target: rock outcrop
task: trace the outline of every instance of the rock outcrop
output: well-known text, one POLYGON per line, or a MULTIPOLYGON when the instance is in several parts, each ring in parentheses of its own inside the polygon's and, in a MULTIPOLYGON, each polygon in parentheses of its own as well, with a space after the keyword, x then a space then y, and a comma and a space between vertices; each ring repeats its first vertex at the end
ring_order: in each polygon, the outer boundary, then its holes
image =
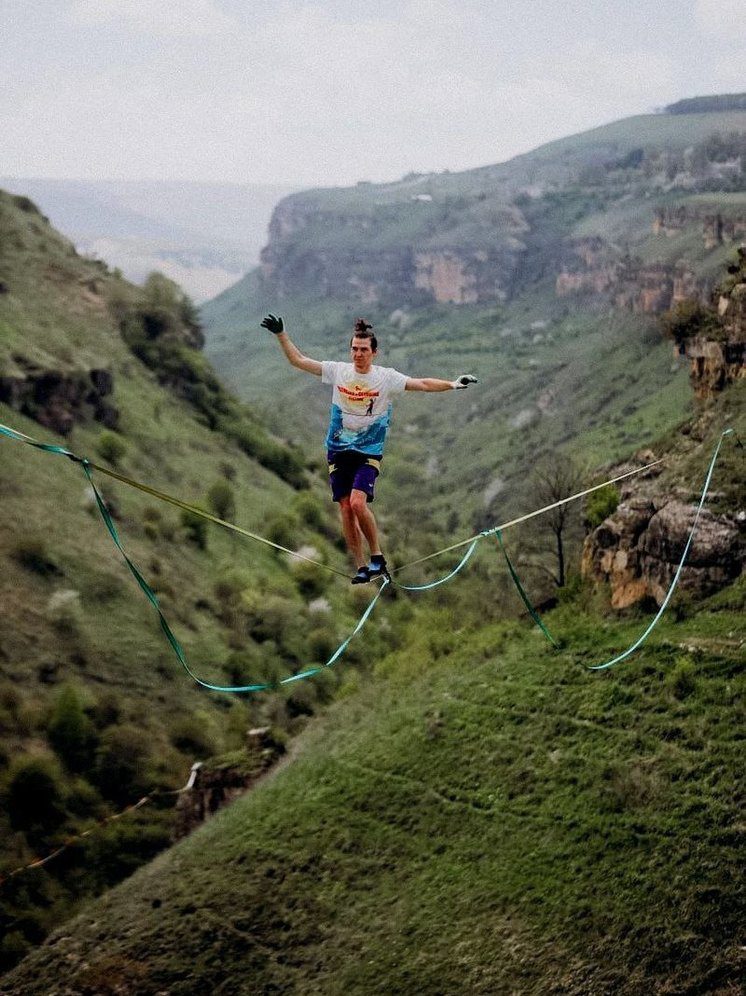
MULTIPOLYGON (((660 605, 673 578, 695 518, 696 507, 643 481, 627 485, 617 510, 586 538, 582 561, 582 574, 610 585, 612 606, 621 609, 651 597, 660 605)), ((683 322, 678 336, 673 332, 678 352, 690 358, 692 386, 697 397, 705 401, 737 379, 746 377, 746 248, 741 248, 722 288, 714 294, 713 306, 708 309, 696 307, 689 310, 690 324, 683 322)), ((746 564, 746 511, 739 509, 728 515, 716 515, 706 510, 702 511, 680 580, 681 589, 697 597, 703 597, 738 579, 746 564)))
POLYGON ((195 764, 187 788, 180 794, 176 808, 176 818, 173 834, 175 840, 181 839, 220 810, 246 792, 268 771, 272 768, 285 752, 285 746, 273 737, 269 728, 258 728, 247 731, 246 751, 229 757, 195 764))
MULTIPOLYGON (((640 496, 629 498, 585 540, 582 563, 582 575, 610 585, 612 607, 622 609, 649 598, 660 606, 673 579, 695 518, 696 506, 668 496, 655 497, 640 496)), ((746 561, 746 543, 744 539, 745 515, 741 518, 715 515, 703 509, 680 579, 680 589, 698 598, 704 597, 733 582, 743 572, 746 561)))
POLYGON ((644 264, 639 258, 621 253, 598 236, 573 241, 567 244, 555 282, 555 292, 558 297, 582 295, 600 298, 618 308, 640 314, 659 314, 675 306, 678 302, 688 298, 706 299, 709 288, 696 278, 692 270, 683 262, 672 265, 661 263, 644 264))
POLYGON ((111 429, 116 429, 119 422, 119 412, 109 401, 114 386, 113 375, 105 369, 66 372, 59 370, 45 370, 16 357, 16 365, 25 369, 22 375, 0 377, 0 401, 17 411, 32 418, 46 428, 63 435, 68 435, 76 423, 94 420, 111 429))
POLYGON ((746 377, 746 246, 738 249, 738 261, 730 267, 730 276, 723 288, 715 293, 712 305, 713 320, 708 328, 701 333, 680 338, 676 342, 677 351, 690 360, 690 378, 695 395, 700 400, 707 400, 736 380, 746 377))

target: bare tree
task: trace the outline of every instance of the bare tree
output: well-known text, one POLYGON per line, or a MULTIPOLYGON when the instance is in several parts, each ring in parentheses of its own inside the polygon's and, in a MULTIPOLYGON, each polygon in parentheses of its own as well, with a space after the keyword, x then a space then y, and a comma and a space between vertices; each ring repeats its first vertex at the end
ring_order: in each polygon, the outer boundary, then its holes
MULTIPOLYGON (((540 462, 533 474, 537 504, 541 506, 550 505, 570 496, 580 490, 584 476, 582 468, 570 457, 562 454, 556 454, 540 462)), ((552 535, 552 544, 555 566, 554 570, 546 569, 557 587, 564 587, 567 573, 566 566, 567 562, 566 551, 568 537, 575 526, 580 524, 580 510, 577 503, 562 504, 536 519, 552 535)))

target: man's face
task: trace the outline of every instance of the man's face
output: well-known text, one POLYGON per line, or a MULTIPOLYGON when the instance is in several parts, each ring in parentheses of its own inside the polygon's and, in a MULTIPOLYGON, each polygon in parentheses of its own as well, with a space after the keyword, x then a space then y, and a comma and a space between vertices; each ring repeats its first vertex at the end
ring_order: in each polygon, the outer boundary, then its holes
POLYGON ((365 338, 359 338, 355 336, 352 340, 350 349, 352 361, 357 373, 365 373, 369 372, 376 354, 372 349, 370 340, 365 338))

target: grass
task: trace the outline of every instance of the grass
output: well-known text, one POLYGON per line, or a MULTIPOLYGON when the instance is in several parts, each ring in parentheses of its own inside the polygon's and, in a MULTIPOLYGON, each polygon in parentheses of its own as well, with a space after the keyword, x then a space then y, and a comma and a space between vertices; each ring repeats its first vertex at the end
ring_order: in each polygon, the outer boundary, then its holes
MULTIPOLYGON (((3 438, 0 463, 3 527, 0 531, 0 589, 4 621, 0 638, 0 693, 14 702, 0 722, 0 793, 4 792, 13 757, 51 756, 45 730, 61 688, 69 684, 84 690, 90 715, 111 715, 96 732, 102 738, 120 724, 136 725, 148 749, 142 775, 152 786, 175 788, 184 783, 193 757, 175 748, 170 733, 180 717, 204 710, 215 731, 216 751, 238 748, 250 726, 274 724, 296 732, 308 720, 291 709, 291 691, 246 700, 207 694, 191 681, 165 642, 155 613, 139 590, 100 519, 81 470, 69 461, 3 438)), ((308 473, 308 487, 299 492, 245 454, 231 438, 210 429, 188 402, 158 385, 156 375, 130 354, 112 320, 107 303, 111 296, 137 301, 137 292, 99 264, 84 260, 34 212, 22 212, 7 195, 0 194, 0 272, 9 292, 0 296, 0 368, 6 376, 22 377, 26 364, 67 372, 105 366, 114 376, 112 403, 120 410, 118 471, 193 504, 207 508, 210 488, 218 481, 231 483, 237 524, 263 536, 282 509, 287 509, 290 545, 311 544, 329 565, 345 570, 333 509, 327 502, 325 474, 308 473)), ((320 622, 309 609, 308 579, 298 577, 287 559, 264 546, 209 526, 205 550, 191 543, 175 509, 100 475, 95 475, 128 553, 155 591, 195 673, 221 685, 238 669, 247 683, 271 672, 282 676, 316 660, 320 647, 339 644, 361 612, 359 600, 342 585, 322 583, 330 612, 320 622), (220 586, 229 572, 242 574, 235 606, 227 607, 220 586), (275 622, 254 639, 261 600, 275 606, 275 622), (248 592, 256 605, 243 604, 248 592)), ((77 872, 52 864, 40 891, 0 897, 0 932, 15 935, 9 947, 0 940, 0 964, 4 969, 30 939, 36 942, 89 891, 103 886, 90 862, 77 872)), ((66 812, 66 822, 32 841, 16 828, 5 805, 0 816, 0 868, 3 873, 49 851, 113 807, 90 787, 86 803, 66 812)), ((64 440, 6 405, 0 405, 0 421, 38 439, 61 443, 79 455, 104 464, 112 449, 99 456, 103 427, 92 421, 78 423, 64 440)), ((312 715, 342 680, 335 670, 305 693, 304 712, 312 715)), ((121 873, 152 857, 122 838, 121 873)), ((72 774, 62 771, 60 791, 71 807, 80 794, 72 774)), ((153 813, 154 837, 166 845, 162 814, 153 813)), ((144 811, 141 825, 147 828, 152 817, 144 811)))
MULTIPOLYGON (((196 991, 347 993, 525 992, 636 994, 645 991, 705 991, 714 979, 727 991, 738 979, 737 931, 743 900, 736 870, 742 843, 738 790, 743 681, 738 646, 688 650, 689 624, 664 623, 637 657, 611 673, 593 676, 582 667, 632 641, 644 620, 614 621, 590 613, 582 595, 547 618, 568 648, 557 656, 522 624, 487 624, 477 632, 459 632, 452 649, 436 659, 419 652, 420 630, 411 644, 380 662, 378 678, 305 735, 295 763, 100 901, 3 981, 9 994, 45 992, 64 962, 68 984, 81 988, 108 974, 143 993, 196 991)), ((743 646, 743 587, 727 608, 715 600, 690 620, 693 628, 714 620, 718 632, 733 631, 743 646)))

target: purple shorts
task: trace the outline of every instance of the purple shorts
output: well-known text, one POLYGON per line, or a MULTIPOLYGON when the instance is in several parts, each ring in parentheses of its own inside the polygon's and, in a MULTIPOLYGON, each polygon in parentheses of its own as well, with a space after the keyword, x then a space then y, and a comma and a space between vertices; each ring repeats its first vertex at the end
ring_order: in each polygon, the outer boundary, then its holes
POLYGON ((330 483, 334 502, 338 502, 342 499, 349 496, 353 488, 362 491, 367 495, 367 501, 371 503, 374 499, 374 485, 380 469, 381 457, 362 453, 355 451, 333 451, 329 450, 327 456, 330 483))

